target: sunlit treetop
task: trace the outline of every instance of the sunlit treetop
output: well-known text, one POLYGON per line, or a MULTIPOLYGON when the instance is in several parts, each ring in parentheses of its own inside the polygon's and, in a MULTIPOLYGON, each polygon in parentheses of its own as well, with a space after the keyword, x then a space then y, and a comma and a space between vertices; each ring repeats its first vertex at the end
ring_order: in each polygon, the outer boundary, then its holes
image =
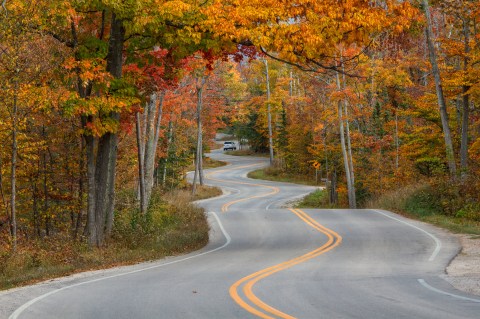
POLYGON ((302 66, 307 69, 335 68, 335 63, 331 61, 341 55, 342 48, 355 47, 360 51, 371 43, 376 37, 385 32, 398 33, 409 27, 411 18, 417 10, 406 1, 387 0, 383 1, 351 0, 340 1, 334 0, 319 1, 315 0, 213 0, 213 4, 205 8, 204 12, 210 18, 205 23, 211 31, 225 38, 242 43, 249 43, 259 47, 266 52, 279 58, 302 66))

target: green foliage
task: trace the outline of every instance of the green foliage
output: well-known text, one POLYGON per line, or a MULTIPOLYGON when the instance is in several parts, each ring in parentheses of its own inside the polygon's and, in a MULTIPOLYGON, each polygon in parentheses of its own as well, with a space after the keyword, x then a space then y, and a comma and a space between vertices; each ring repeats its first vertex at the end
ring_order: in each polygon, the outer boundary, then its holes
POLYGON ((415 162, 415 166, 419 173, 425 176, 430 177, 441 175, 444 175, 446 172, 446 166, 445 164, 440 158, 436 157, 424 157, 417 159, 415 162))
POLYGON ((433 181, 430 183, 421 183, 400 188, 388 193, 383 194, 377 198, 370 201, 364 206, 374 208, 380 208, 407 215, 407 216, 438 225, 455 232, 462 233, 480 234, 480 206, 478 201, 473 198, 478 195, 476 191, 471 190, 472 187, 464 185, 452 183, 447 183, 439 181, 433 181))
POLYGON ((254 152, 259 153, 264 153, 268 151, 268 138, 261 133, 257 128, 261 125, 260 122, 258 113, 253 112, 248 114, 246 123, 234 122, 234 131, 239 140, 247 140, 250 147, 254 152))
POLYGON ((82 59, 98 58, 103 59, 107 56, 108 48, 108 44, 106 41, 99 39, 95 36, 86 36, 82 44, 78 46, 77 51, 77 58, 82 59))
POLYGON ((419 190, 410 197, 403 207, 405 211, 421 218, 438 214, 442 213, 442 208, 439 202, 438 194, 433 193, 431 188, 427 186, 423 189, 419 190))
POLYGON ((300 202, 296 203, 295 207, 298 208, 331 208, 331 205, 329 203, 328 192, 324 189, 319 189, 304 197, 300 202))
POLYGON ((282 169, 277 167, 266 167, 268 168, 256 170, 249 172, 247 176, 250 178, 268 180, 282 182, 287 182, 306 185, 317 185, 315 180, 315 176, 303 175, 298 175, 289 173, 282 169))

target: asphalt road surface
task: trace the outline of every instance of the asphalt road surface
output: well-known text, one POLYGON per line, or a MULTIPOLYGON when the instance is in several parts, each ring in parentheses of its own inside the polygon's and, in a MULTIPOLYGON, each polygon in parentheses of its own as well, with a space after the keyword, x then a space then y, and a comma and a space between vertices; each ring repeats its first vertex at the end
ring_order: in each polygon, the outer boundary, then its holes
POLYGON ((113 318, 223 318, 424 318, 480 318, 480 297, 466 294, 455 289, 442 279, 446 265, 460 251, 456 240, 441 230, 381 210, 303 210, 282 208, 285 203, 312 191, 313 187, 246 179, 247 172, 266 165, 267 159, 226 156, 216 150, 211 157, 231 162, 228 166, 207 171, 208 183, 225 189, 223 196, 198 203, 208 211, 211 224, 211 240, 209 246, 192 254, 140 265, 101 272, 12 291, 0 295, 0 305, 5 308, 7 303, 11 309, 6 318, 17 319, 89 318, 94 319, 113 318))

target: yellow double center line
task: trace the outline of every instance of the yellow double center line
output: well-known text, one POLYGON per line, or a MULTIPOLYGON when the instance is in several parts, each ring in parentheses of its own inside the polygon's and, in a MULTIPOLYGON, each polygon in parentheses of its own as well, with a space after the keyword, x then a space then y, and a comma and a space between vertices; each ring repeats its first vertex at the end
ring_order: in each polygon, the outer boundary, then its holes
POLYGON ((334 231, 323 226, 317 222, 306 213, 298 209, 289 209, 306 223, 320 232, 326 235, 328 239, 326 243, 318 248, 308 253, 285 262, 264 269, 254 273, 239 280, 230 287, 229 292, 233 300, 243 308, 253 314, 261 318, 270 319, 283 318, 294 319, 296 318, 280 311, 266 304, 257 297, 255 295, 252 290, 254 285, 259 281, 275 273, 306 261, 316 257, 333 249, 341 244, 342 238, 339 234, 334 231), (238 290, 243 284, 243 292, 245 296, 251 303, 250 304, 240 297, 238 290))
MULTIPOLYGON (((256 198, 260 198, 276 194, 280 191, 278 187, 271 186, 267 185, 252 183, 234 181, 230 181, 214 178, 210 174, 223 172, 231 170, 231 169, 225 169, 223 170, 219 170, 215 171, 208 175, 207 176, 208 179, 225 183, 244 185, 254 186, 266 188, 273 190, 271 192, 259 195, 243 198, 237 200, 231 201, 223 205, 221 209, 223 213, 227 212, 230 206, 236 203, 245 201, 250 200, 256 198)), ((262 164, 255 164, 231 168, 233 169, 237 169, 251 167, 260 165, 262 164)))

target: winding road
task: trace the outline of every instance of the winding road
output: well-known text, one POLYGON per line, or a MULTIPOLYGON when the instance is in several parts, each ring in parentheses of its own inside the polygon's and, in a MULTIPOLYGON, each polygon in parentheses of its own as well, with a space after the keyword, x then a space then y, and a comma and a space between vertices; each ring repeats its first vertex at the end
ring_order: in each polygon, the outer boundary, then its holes
POLYGON ((313 187, 248 179, 246 175, 248 171, 267 165, 267 159, 229 156, 215 150, 210 156, 216 159, 228 161, 230 165, 207 171, 208 184, 224 188, 224 196, 199 202, 208 212, 211 225, 211 241, 205 248, 192 254, 134 266, 93 273, 11 291, 0 295, 0 306, 9 311, 6 319, 89 318, 93 319, 116 318, 223 318, 409 318, 480 318, 480 297, 466 294, 455 289, 442 279, 445 267, 459 251, 459 245, 453 237, 436 228, 381 210, 305 210, 282 208, 285 203, 313 191, 313 187))

